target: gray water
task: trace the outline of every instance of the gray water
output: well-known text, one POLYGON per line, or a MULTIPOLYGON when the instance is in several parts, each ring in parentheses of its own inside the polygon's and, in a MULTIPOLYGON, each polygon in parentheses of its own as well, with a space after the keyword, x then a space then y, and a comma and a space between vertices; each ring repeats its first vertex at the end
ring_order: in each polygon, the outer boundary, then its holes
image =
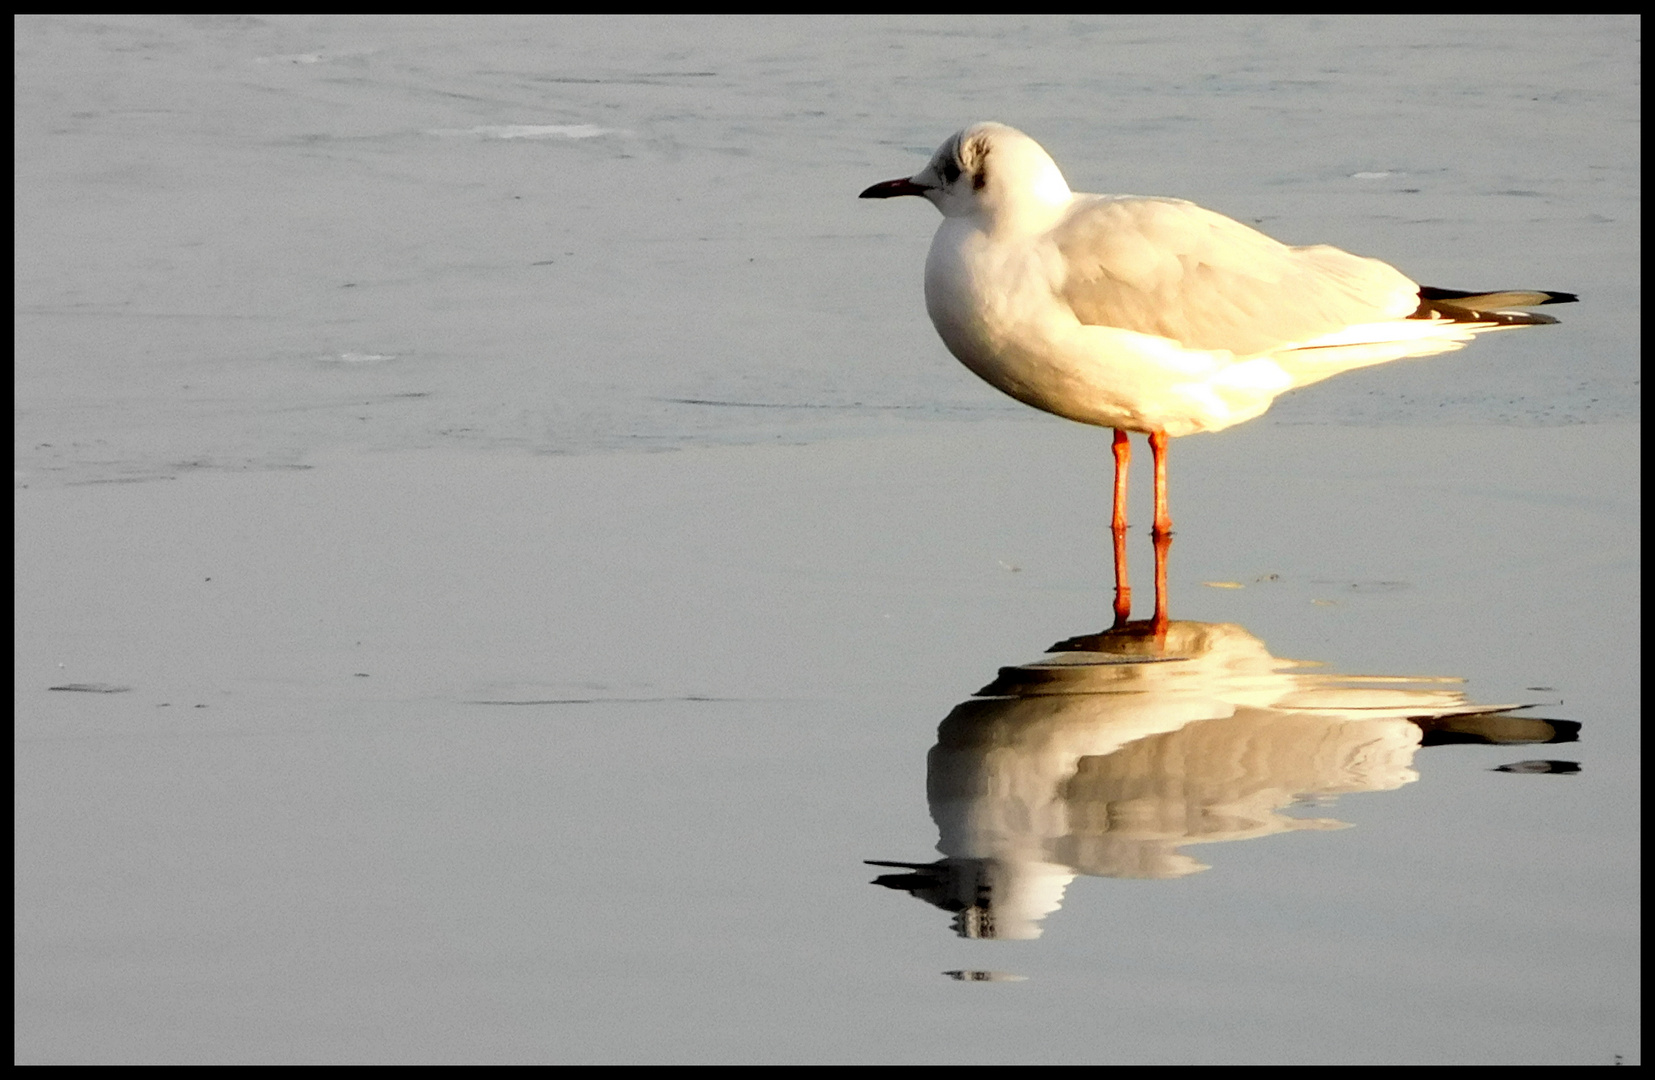
POLYGON ((870 205, 852 197, 872 179, 911 173, 947 134, 973 119, 997 117, 1042 139, 1077 189, 1179 195, 1257 225, 1291 243, 1327 242, 1389 260, 1426 284, 1482 289, 1488 276, 1587 295, 1559 364, 1557 335, 1529 335, 1444 361, 1360 373, 1278 405, 1277 422, 1568 423, 1635 419, 1638 369, 1626 343, 1637 298, 1637 23, 1626 19, 1522 19, 1519 35, 1494 20, 342 20, 25 20, 17 25, 17 280, 21 467, 81 479, 206 467, 292 464, 321 445, 509 447, 545 452, 824 437, 883 430, 910 417, 1018 416, 1018 406, 959 373, 919 311, 918 276, 935 218, 924 205, 870 205))
MULTIPOLYGON (((24 19, 16 22, 17 1052, 18 1061, 1638 1062, 1638 20, 1542 19, 24 19), (1580 293, 1558 327, 1492 335, 1455 354, 1350 373, 1285 399, 1251 425, 1174 445, 1170 648, 1046 652, 1108 626, 1107 437, 1004 400, 949 358, 925 318, 918 284, 934 211, 854 199, 871 182, 909 173, 954 129, 993 117, 1041 139, 1076 189, 1185 196, 1295 243, 1332 242, 1445 288, 1540 287, 1580 293), (1055 696, 1004 689, 1079 670, 1127 680, 1055 696)), ((1132 534, 1141 615, 1150 549, 1132 534)))

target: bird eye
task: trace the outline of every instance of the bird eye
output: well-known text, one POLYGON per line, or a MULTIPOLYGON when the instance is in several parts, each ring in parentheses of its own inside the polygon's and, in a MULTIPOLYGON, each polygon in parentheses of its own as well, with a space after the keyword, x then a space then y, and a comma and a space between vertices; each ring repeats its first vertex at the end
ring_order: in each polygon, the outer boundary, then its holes
POLYGON ((960 166, 956 160, 951 157, 943 162, 941 173, 941 177, 945 185, 952 185, 960 176, 962 171, 960 166))

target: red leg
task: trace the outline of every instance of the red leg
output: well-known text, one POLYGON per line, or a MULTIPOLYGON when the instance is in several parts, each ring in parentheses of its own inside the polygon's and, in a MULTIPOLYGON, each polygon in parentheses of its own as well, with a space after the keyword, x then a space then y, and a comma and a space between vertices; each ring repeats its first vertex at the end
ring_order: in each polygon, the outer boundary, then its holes
POLYGON ((1112 448, 1115 461, 1115 479, 1113 501, 1112 528, 1118 535, 1127 529, 1127 502, 1128 470, 1131 454, 1130 443, 1126 432, 1115 428, 1112 448))
POLYGON ((1163 430, 1149 433, 1149 440, 1154 458, 1155 515, 1152 536, 1171 535, 1172 525, 1167 506, 1166 479, 1166 454, 1169 438, 1163 430))

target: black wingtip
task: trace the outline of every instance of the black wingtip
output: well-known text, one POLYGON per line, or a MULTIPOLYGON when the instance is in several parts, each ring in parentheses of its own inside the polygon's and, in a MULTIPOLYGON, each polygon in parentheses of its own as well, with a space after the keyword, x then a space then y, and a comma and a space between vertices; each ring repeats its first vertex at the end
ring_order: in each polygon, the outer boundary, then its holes
MULTIPOLYGON (((1419 295, 1422 301, 1475 301, 1487 298, 1520 298, 1521 302, 1509 303, 1505 306, 1520 307, 1542 306, 1549 304, 1578 302, 1578 295, 1559 291, 1537 290, 1489 290, 1477 291, 1455 290, 1429 286, 1420 286, 1419 295)), ((1472 305, 1460 304, 1467 307, 1472 305)))
POLYGON ((1511 326, 1556 324, 1557 320, 1549 316, 1512 310, 1579 301, 1576 294, 1554 291, 1531 290, 1469 291, 1423 286, 1419 289, 1420 305, 1410 319, 1438 319, 1466 323, 1478 323, 1511 326))

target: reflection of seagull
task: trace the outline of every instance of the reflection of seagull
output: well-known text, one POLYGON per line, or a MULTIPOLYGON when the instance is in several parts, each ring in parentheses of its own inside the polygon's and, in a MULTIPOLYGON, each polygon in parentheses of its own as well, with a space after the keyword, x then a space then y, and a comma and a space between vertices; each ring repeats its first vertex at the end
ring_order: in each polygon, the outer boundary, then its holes
POLYGON ((880 862, 908 873, 882 875, 877 884, 902 889, 954 913, 962 937, 1034 938, 1076 875, 1161 879, 1185 876, 1207 868, 1180 849, 1188 844, 1253 839, 1293 830, 1341 828, 1336 820, 1294 816, 1281 811, 1352 792, 1393 790, 1417 779, 1412 758, 1423 744, 1463 741, 1507 743, 1573 741, 1577 723, 1519 718, 1467 701, 1456 680, 1340 676, 1271 656, 1265 645, 1238 626, 1175 621, 1157 641, 1114 632, 1064 642, 1040 662, 1001 670, 998 678, 944 719, 928 763, 928 796, 944 860, 928 864, 880 862))
POLYGON ((1155 533, 1170 532, 1165 495, 1164 451, 1167 437, 1219 430, 1262 414, 1277 395, 1356 367, 1457 349, 1479 331, 1554 322, 1549 317, 1506 310, 1575 300, 1571 294, 1536 291, 1467 292, 1421 287, 1393 267, 1328 246, 1290 247, 1224 216, 1179 199, 1073 194, 1052 158, 1027 135, 1004 125, 979 122, 948 139, 920 173, 868 187, 862 198, 922 195, 946 217, 933 240, 925 271, 926 309, 949 350, 972 371, 1013 398, 1062 417, 1115 429, 1117 468, 1115 527, 1124 530, 1124 465, 1127 431, 1148 432, 1156 460, 1155 533))

